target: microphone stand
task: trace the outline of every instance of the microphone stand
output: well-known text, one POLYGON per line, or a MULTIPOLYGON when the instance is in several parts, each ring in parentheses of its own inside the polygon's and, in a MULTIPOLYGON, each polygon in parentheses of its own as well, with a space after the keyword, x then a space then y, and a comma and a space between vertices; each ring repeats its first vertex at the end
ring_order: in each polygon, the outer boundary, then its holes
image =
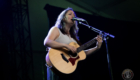
POLYGON ((87 21, 86 22, 87 24, 84 24, 85 23, 79 22, 79 24, 81 24, 86 26, 95 32, 96 32, 100 34, 103 36, 103 39, 105 41, 105 45, 106 45, 106 51, 107 51, 107 62, 108 62, 109 75, 110 75, 110 79, 113 80, 113 74, 112 74, 111 63, 110 63, 110 56, 109 56, 108 45, 107 45, 107 39, 109 39, 109 37, 111 37, 111 38, 115 38, 115 36, 111 34, 107 33, 98 29, 88 25, 87 25, 88 24, 87 21), (108 37, 108 36, 110 36, 108 37))

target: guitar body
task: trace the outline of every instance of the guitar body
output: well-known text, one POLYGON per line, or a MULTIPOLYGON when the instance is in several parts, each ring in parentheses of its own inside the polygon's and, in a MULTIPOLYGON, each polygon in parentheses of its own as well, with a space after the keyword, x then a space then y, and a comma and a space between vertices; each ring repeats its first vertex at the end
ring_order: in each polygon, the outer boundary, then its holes
MULTIPOLYGON (((55 68, 59 71, 66 74, 69 74, 75 71, 76 68, 78 63, 80 60, 84 60, 86 57, 86 55, 84 51, 83 50, 78 53, 77 54, 75 57, 72 57, 69 53, 68 55, 69 51, 65 48, 60 50, 61 49, 52 49, 52 47, 49 51, 49 52, 46 56, 46 62, 48 66, 51 66, 55 68)), ((72 43, 68 44, 77 48, 80 46, 76 43, 74 42, 70 42, 72 43)))

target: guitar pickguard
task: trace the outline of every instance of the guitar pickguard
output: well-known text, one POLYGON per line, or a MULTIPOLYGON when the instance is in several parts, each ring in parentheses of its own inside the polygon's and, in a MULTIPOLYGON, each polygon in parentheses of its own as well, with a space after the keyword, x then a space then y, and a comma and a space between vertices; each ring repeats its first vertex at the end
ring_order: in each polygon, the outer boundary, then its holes
POLYGON ((70 56, 69 60, 72 64, 74 66, 76 60, 80 58, 79 56, 75 58, 71 58, 70 56))

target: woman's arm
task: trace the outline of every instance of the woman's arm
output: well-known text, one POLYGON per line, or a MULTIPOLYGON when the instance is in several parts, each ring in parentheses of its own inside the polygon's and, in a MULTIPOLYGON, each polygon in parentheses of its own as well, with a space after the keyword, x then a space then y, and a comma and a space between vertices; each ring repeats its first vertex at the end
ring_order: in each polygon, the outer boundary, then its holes
POLYGON ((94 52, 98 50, 97 47, 96 45, 96 47, 85 50, 84 50, 87 56, 88 55, 89 55, 94 52))
POLYGON ((97 42, 95 47, 90 49, 84 50, 86 54, 86 55, 90 55, 90 54, 95 52, 100 49, 103 41, 102 42, 102 37, 98 35, 96 38, 97 42))
POLYGON ((44 41, 44 46, 54 48, 59 48, 66 47, 66 44, 56 42, 55 39, 57 39, 59 36, 60 35, 57 27, 52 27, 49 32, 47 36, 44 41))
POLYGON ((44 46, 54 48, 64 48, 64 47, 70 50, 74 53, 76 52, 76 48, 73 46, 71 46, 67 44, 57 42, 54 40, 58 38, 60 34, 58 28, 56 27, 52 27, 49 32, 47 36, 44 41, 44 46))

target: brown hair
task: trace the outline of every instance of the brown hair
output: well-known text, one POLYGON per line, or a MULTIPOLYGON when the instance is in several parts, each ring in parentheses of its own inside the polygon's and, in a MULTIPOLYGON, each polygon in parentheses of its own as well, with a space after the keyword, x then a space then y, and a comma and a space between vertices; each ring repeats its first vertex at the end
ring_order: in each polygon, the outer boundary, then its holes
MULTIPOLYGON (((64 25, 63 19, 68 11, 71 10, 74 12, 76 18, 76 15, 72 8, 68 8, 70 7, 67 8, 60 13, 55 24, 55 26, 59 28, 63 34, 67 34, 66 33, 64 30, 64 28, 63 23, 64 25)), ((75 39, 80 46, 81 44, 79 41, 78 33, 79 29, 78 26, 77 21, 76 21, 75 25, 72 26, 70 30, 70 33, 71 37, 75 39)))

